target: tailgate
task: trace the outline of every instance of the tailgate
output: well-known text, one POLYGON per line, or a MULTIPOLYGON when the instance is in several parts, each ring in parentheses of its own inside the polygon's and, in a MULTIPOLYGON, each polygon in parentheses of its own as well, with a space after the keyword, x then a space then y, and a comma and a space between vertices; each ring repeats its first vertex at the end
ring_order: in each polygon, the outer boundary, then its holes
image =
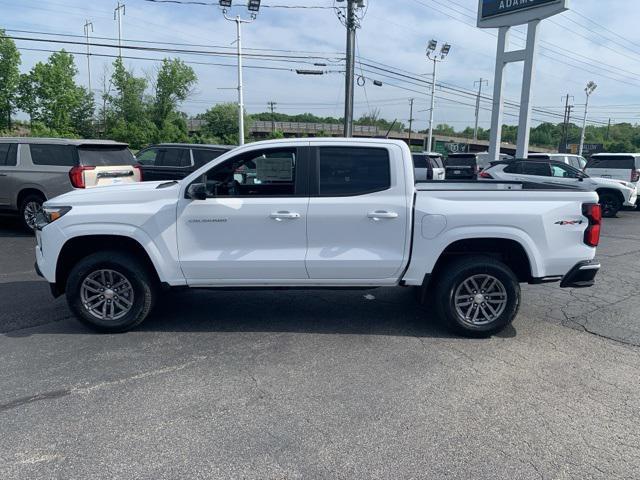
POLYGON ((99 186, 112 185, 117 184, 132 183, 141 181, 140 169, 130 165, 123 165, 119 166, 99 166, 89 170, 84 170, 85 182, 86 187, 89 188, 99 186))

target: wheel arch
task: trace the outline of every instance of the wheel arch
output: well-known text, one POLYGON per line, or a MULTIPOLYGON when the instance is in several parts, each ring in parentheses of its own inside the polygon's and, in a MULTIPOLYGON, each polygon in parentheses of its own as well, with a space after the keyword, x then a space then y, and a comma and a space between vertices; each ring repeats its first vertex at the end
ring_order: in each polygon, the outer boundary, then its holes
POLYGON ((601 187, 596 190, 599 196, 603 194, 612 194, 616 196, 620 201, 622 206, 625 202, 625 199, 623 194, 619 190, 612 188, 605 187, 601 187))
POLYGON ((454 261, 464 256, 489 256, 499 260, 510 268, 521 283, 526 283, 532 281, 534 277, 534 268, 531 259, 524 246, 516 240, 504 238, 470 238, 458 240, 451 243, 444 249, 438 258, 429 278, 436 278, 450 262, 454 261))
POLYGON ((162 281, 159 275, 158 270, 151 257, 147 251, 139 241, 131 237, 122 235, 98 234, 96 235, 85 235, 73 237, 67 240, 62 247, 58 255, 56 265, 56 282, 55 282, 57 293, 62 294, 65 290, 68 277, 74 265, 82 259, 94 253, 109 250, 114 250, 132 253, 148 270, 152 274, 154 279, 159 283, 162 281))
POLYGON ((36 187, 29 186, 27 187, 23 187, 18 193, 16 197, 16 207, 19 209, 23 201, 28 195, 36 195, 42 197, 46 202, 47 198, 45 193, 40 189, 36 187))

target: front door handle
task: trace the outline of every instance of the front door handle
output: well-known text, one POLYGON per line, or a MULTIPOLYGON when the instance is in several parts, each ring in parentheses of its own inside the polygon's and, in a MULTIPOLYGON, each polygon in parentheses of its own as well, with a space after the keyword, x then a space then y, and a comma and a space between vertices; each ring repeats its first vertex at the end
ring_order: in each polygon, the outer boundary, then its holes
POLYGON ((8 174, 0 173, 0 177, 6 177, 7 175, 8 174))
POLYGON ((368 218, 369 218, 375 221, 379 221, 382 219, 395 219, 399 217, 398 213, 394 212, 386 211, 379 210, 381 211, 376 211, 368 213, 368 218))
POLYGON ((298 219, 301 217, 299 213, 286 211, 281 211, 277 212, 271 213, 270 218, 280 222, 284 220, 291 220, 298 219))

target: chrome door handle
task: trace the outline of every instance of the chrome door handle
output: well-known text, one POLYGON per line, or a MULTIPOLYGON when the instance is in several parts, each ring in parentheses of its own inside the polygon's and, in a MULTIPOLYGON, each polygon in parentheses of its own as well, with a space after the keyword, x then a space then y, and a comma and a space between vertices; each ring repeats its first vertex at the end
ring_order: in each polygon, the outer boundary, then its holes
POLYGON ((0 173, 0 177, 6 177, 7 175, 8 174, 0 173))
POLYGON ((375 211, 368 214, 368 218, 372 219, 375 221, 379 221, 382 219, 395 219, 399 217, 398 213, 394 212, 386 211, 375 211))
POLYGON ((301 217, 299 213, 285 211, 281 211, 279 212, 275 212, 270 215, 270 218, 280 222, 284 220, 289 220, 298 219, 301 217))

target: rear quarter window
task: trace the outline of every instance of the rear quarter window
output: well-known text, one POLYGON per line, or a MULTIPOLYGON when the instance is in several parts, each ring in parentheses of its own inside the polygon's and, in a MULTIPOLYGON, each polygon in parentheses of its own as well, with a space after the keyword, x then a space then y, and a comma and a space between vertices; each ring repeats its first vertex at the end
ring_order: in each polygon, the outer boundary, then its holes
POLYGON ((92 147, 82 146, 78 148, 78 154, 81 166, 115 166, 134 165, 136 162, 134 157, 128 148, 119 146, 115 147, 102 147, 92 147))
POLYGON ((593 157, 588 161, 586 169, 634 169, 636 163, 635 158, 631 156, 627 157, 609 157, 604 156, 600 157, 593 157))
POLYGON ((72 167, 76 165, 76 159, 74 149, 74 147, 70 145, 57 145, 35 144, 30 144, 29 146, 32 162, 35 165, 58 166, 72 167))

